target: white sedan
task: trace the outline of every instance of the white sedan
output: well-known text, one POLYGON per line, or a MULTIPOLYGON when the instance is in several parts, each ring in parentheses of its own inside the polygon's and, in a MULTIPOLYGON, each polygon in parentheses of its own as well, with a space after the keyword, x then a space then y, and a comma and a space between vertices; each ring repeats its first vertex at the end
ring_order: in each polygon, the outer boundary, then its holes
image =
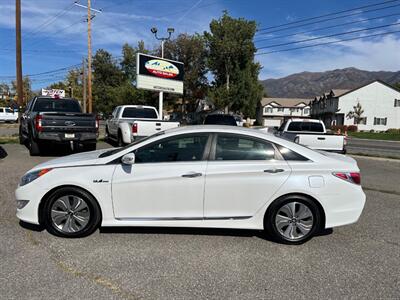
POLYGON ((100 226, 152 226, 234 228, 264 230, 280 242, 296 244, 306 241, 322 229, 354 223, 359 219, 365 203, 365 195, 361 189, 359 169, 354 159, 338 154, 318 152, 260 131, 237 127, 205 125, 201 126, 189 126, 162 132, 124 147, 77 154, 52 160, 35 167, 23 176, 16 192, 18 218, 25 222, 44 225, 49 232, 63 237, 79 237, 89 235, 100 226))

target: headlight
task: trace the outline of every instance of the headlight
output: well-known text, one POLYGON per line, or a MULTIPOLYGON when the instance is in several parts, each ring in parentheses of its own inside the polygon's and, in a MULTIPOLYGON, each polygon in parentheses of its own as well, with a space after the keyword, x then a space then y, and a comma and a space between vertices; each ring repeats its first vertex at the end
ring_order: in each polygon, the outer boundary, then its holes
POLYGON ((43 169, 41 170, 35 171, 27 173, 22 177, 20 182, 20 186, 23 186, 31 182, 47 173, 53 169, 43 169))

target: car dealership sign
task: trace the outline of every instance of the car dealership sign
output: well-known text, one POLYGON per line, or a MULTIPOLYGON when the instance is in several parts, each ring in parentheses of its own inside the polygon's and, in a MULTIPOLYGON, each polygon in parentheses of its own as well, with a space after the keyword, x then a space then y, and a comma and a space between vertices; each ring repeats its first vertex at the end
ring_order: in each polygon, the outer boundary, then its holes
POLYGON ((41 92, 42 96, 49 96, 54 98, 56 97, 61 98, 65 98, 65 90, 57 89, 42 89, 41 92))
POLYGON ((183 94, 184 65, 180 62, 139 53, 137 55, 137 75, 136 84, 137 88, 156 91, 160 91, 172 93, 183 94))

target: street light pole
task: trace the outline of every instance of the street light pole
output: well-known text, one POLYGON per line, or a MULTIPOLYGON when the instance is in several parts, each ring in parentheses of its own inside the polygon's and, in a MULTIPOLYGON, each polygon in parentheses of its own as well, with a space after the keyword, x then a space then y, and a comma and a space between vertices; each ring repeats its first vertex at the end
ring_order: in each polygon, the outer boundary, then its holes
MULTIPOLYGON (((151 31, 155 36, 156 39, 161 41, 161 58, 164 58, 164 43, 171 38, 172 33, 174 32, 174 28, 169 28, 167 29, 168 35, 168 37, 158 37, 157 35, 157 31, 158 31, 156 27, 152 27, 151 31)), ((159 119, 162 120, 163 118, 163 93, 161 90, 159 93, 159 119)))

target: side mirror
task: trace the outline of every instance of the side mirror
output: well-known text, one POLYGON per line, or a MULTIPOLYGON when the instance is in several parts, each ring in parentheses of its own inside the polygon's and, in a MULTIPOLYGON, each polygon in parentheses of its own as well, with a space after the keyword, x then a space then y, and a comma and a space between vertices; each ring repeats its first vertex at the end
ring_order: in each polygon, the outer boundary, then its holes
POLYGON ((123 164, 128 165, 133 165, 135 162, 135 154, 133 153, 127 153, 129 154, 125 154, 122 158, 122 160, 121 160, 123 164))

